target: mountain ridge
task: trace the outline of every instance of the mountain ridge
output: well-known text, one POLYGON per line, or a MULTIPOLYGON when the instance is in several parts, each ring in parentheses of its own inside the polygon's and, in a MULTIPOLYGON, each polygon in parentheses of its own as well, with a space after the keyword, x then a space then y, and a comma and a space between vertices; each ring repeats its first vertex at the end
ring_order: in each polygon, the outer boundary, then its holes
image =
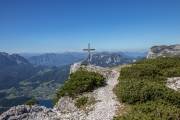
POLYGON ((152 46, 149 50, 147 57, 147 58, 151 58, 164 57, 171 57, 180 56, 180 44, 175 44, 173 45, 166 45, 152 46))
POLYGON ((69 64, 74 64, 72 63, 77 62, 83 59, 85 59, 86 54, 82 53, 71 52, 67 52, 65 53, 46 53, 39 55, 29 57, 28 59, 30 62, 31 63, 36 66, 42 65, 45 66, 55 66, 57 67, 69 64))
POLYGON ((0 52, 0 67, 3 68, 9 66, 23 64, 25 65, 30 64, 29 61, 17 54, 9 54, 4 52, 0 52))

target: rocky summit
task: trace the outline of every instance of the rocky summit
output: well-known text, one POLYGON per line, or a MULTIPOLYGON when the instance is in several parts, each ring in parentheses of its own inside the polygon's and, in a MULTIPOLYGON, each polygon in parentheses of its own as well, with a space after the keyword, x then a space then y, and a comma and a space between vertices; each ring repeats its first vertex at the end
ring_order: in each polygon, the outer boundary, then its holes
POLYGON ((168 45, 155 46, 151 47, 148 53, 147 58, 152 58, 163 57, 167 57, 180 56, 180 44, 175 44, 177 45, 172 45, 166 46, 168 45))

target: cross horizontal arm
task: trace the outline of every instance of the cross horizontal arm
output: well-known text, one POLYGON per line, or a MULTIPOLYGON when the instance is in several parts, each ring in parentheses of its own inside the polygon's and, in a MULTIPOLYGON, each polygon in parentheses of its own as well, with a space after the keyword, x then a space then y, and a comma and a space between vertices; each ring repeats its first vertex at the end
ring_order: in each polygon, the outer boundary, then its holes
POLYGON ((85 51, 92 51, 96 49, 94 49, 82 49, 85 51))
POLYGON ((92 50, 96 50, 94 49, 89 49, 92 50))

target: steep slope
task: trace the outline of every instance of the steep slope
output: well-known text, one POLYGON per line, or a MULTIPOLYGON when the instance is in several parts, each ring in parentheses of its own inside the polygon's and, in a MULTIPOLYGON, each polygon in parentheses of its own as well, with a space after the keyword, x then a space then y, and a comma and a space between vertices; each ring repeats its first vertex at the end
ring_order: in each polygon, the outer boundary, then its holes
POLYGON ((3 52, 0 52, 0 65, 1 69, 5 67, 11 66, 15 65, 13 66, 18 65, 29 65, 30 64, 26 59, 22 57, 17 54, 13 54, 11 55, 7 53, 3 52))
POLYGON ((162 57, 167 57, 180 56, 180 45, 178 44, 174 45, 172 45, 166 46, 168 45, 155 46, 151 47, 148 53, 147 58, 156 58, 161 56, 162 57))
POLYGON ((1 66, 0 73, 0 90, 6 88, 15 86, 13 87, 15 87, 19 81, 31 76, 32 75, 36 72, 33 68, 33 66, 24 58, 16 54, 9 55, 8 53, 0 53, 0 68, 1 66))

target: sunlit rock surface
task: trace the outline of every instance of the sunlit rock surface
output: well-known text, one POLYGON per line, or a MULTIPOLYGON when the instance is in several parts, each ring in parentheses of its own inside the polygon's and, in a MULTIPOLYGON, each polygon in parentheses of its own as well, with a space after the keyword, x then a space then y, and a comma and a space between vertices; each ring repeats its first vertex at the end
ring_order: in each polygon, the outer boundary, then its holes
POLYGON ((177 91, 180 91, 180 77, 175 77, 171 78, 168 78, 167 83, 167 85, 168 87, 177 91))

